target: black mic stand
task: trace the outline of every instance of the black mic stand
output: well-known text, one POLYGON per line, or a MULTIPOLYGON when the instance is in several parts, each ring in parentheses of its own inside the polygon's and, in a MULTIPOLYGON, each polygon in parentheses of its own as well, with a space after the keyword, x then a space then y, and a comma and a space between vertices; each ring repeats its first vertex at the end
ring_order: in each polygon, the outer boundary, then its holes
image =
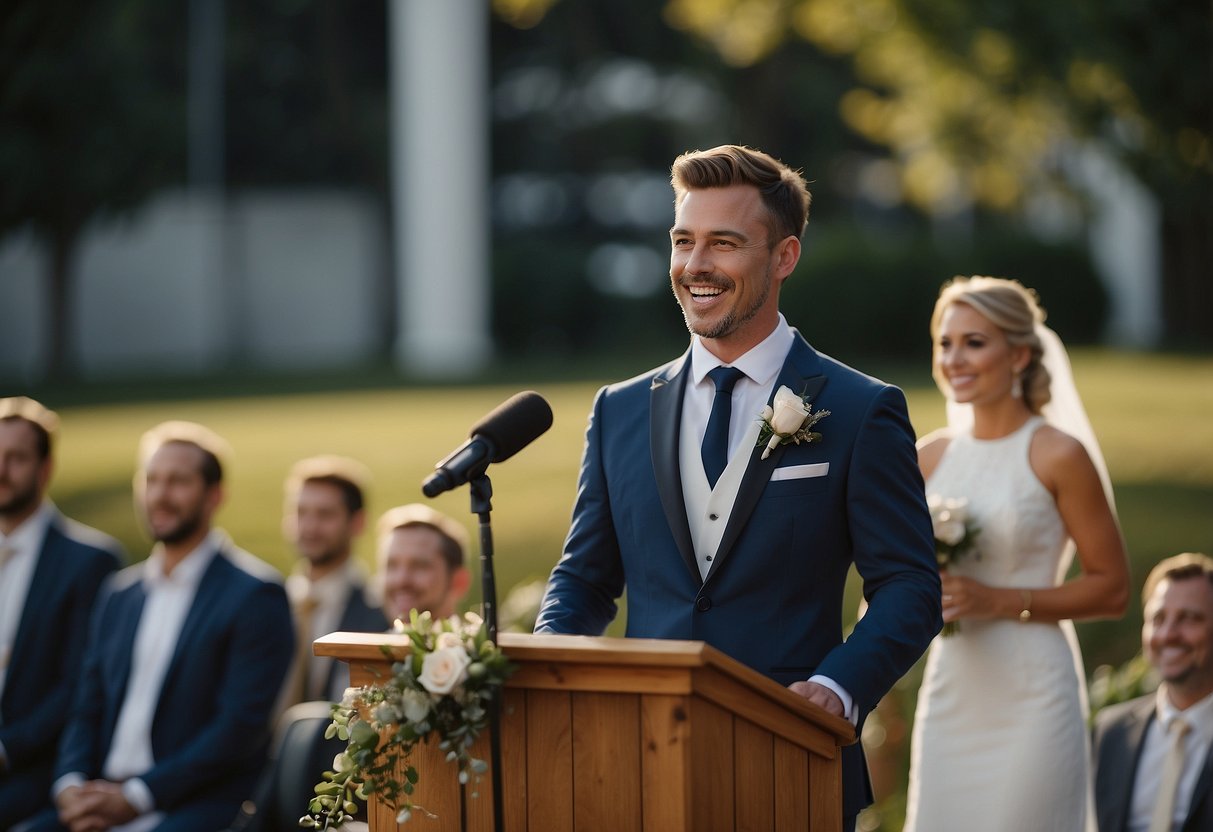
MULTIPOLYGON (((497 644, 497 602, 493 564, 493 543, 490 519, 492 486, 488 476, 483 472, 469 479, 472 513, 479 517, 481 550, 480 561, 482 572, 482 605, 488 638, 493 644, 497 644)), ((489 702, 490 762, 492 779, 494 830, 501 832, 504 828, 500 733, 500 693, 489 702)))

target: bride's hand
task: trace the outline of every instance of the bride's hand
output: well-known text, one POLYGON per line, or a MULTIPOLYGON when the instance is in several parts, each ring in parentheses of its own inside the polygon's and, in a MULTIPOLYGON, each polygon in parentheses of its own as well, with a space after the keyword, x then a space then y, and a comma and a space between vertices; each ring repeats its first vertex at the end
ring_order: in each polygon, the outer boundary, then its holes
POLYGON ((950 574, 946 571, 941 573, 943 621, 950 622, 965 619, 993 619, 996 614, 992 596, 992 588, 969 577, 950 574))

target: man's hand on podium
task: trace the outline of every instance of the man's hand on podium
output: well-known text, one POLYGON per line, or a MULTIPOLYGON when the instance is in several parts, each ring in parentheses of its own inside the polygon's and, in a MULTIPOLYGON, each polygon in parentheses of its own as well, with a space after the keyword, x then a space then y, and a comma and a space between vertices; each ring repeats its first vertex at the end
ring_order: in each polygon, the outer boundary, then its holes
POLYGON ((808 681, 798 681, 789 685, 789 690, 805 698, 831 714, 845 719, 843 703, 836 693, 826 687, 817 683, 808 681))

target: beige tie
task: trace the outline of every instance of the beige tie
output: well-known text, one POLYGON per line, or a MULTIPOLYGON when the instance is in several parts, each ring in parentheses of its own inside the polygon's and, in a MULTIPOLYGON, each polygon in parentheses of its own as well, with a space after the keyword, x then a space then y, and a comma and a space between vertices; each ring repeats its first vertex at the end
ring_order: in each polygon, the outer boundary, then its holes
POLYGON ((291 704, 310 700, 309 691, 310 668, 312 657, 313 631, 313 616, 320 602, 308 595, 293 605, 297 641, 291 689, 292 697, 291 704))
POLYGON ((1167 731, 1172 737, 1171 746, 1165 759, 1159 789, 1148 832, 1171 832, 1177 791, 1184 766, 1185 750, 1185 739, 1190 727, 1185 721, 1177 717, 1171 721, 1167 731))

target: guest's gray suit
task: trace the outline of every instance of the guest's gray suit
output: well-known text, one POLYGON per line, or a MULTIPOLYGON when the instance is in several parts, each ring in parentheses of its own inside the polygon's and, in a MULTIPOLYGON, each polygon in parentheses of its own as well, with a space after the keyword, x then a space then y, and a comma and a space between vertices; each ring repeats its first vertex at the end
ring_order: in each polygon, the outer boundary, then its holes
MULTIPOLYGON (((1096 812, 1099 832, 1125 832, 1139 760, 1148 726, 1155 717, 1155 694, 1149 695, 1110 707, 1097 714, 1094 735, 1095 785, 1096 812)), ((1205 760, 1192 796, 1187 817, 1182 827, 1182 832, 1210 832, 1213 828, 1213 754, 1208 754, 1205 760)))

